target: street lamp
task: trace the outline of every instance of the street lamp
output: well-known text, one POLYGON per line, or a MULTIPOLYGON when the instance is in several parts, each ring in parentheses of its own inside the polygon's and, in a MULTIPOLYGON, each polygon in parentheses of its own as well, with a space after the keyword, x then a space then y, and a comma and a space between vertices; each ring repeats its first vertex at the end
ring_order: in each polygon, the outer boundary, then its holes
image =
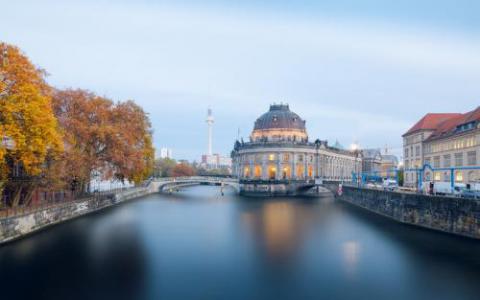
POLYGON ((319 149, 321 145, 321 141, 318 139, 317 139, 314 144, 315 144, 316 154, 316 163, 315 178, 320 178, 319 173, 319 149))

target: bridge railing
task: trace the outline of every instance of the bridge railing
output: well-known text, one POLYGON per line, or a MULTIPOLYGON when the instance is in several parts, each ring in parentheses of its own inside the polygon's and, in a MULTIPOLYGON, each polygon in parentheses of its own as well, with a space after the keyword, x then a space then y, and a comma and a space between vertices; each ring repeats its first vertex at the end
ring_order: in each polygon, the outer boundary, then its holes
POLYGON ((219 177, 211 176, 184 176, 182 177, 167 177, 157 178, 153 179, 153 181, 158 182, 186 182, 184 181, 193 182, 233 182, 238 182, 238 180, 234 178, 219 177))
POLYGON ((134 186, 132 187, 126 187, 116 188, 104 191, 78 195, 68 194, 64 191, 46 192, 39 192, 36 194, 41 194, 44 198, 32 201, 27 205, 22 204, 12 207, 7 203, 11 203, 10 195, 0 194, 2 196, 0 206, 0 219, 15 217, 41 211, 54 207, 71 205, 73 203, 79 203, 89 201, 103 201, 109 199, 113 199, 118 196, 134 193, 146 189, 146 186, 134 186))

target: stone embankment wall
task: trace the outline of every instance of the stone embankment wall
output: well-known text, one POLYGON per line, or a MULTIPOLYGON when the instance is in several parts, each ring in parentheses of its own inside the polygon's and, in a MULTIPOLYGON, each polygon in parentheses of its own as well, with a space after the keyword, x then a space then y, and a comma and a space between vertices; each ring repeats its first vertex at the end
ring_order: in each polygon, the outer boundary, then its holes
POLYGON ((445 197, 406 193, 394 192, 372 189, 343 186, 343 194, 339 199, 379 214, 393 219, 400 222, 473 238, 480 239, 480 200, 468 199, 452 197, 445 197))
POLYGON ((13 216, 8 218, 0 219, 0 244, 19 238, 36 231, 55 224, 99 210, 108 207, 136 198, 144 196, 153 192, 155 189, 150 186, 145 188, 135 188, 128 190, 99 199, 92 198, 81 201, 72 202, 53 205, 40 210, 22 215, 13 216))

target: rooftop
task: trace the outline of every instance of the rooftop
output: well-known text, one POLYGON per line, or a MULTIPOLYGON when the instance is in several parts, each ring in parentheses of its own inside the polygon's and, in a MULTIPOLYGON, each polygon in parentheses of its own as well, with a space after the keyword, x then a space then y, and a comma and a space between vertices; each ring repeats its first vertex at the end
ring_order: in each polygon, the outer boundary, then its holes
POLYGON ((453 135, 457 133, 463 132, 475 129, 476 124, 480 121, 480 106, 474 110, 463 114, 459 114, 444 121, 440 123, 436 126, 435 130, 428 140, 433 140, 448 137, 453 135), (471 123, 471 126, 466 126, 462 127, 462 125, 467 125, 471 123))
POLYGON ((260 130, 283 129, 289 129, 306 130, 305 125, 306 122, 300 118, 300 116, 290 110, 288 104, 274 104, 270 106, 269 111, 260 116, 255 122, 254 130, 260 130))
POLYGON ((402 136, 406 136, 417 132, 423 130, 435 130, 439 125, 440 124, 452 118, 458 117, 463 115, 459 113, 428 113, 402 136))

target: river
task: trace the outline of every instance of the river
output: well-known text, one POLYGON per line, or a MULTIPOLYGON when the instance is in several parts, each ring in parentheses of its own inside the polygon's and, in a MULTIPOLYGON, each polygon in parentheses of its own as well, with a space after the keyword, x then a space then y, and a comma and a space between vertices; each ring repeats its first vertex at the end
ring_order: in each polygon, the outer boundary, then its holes
POLYGON ((240 197, 228 190, 223 197, 217 187, 199 186, 188 188, 172 195, 153 195, 139 199, 52 227, 23 239, 0 247, 0 299, 273 299, 480 299, 480 242, 433 231, 400 224, 331 198, 281 198, 265 200, 240 197))

